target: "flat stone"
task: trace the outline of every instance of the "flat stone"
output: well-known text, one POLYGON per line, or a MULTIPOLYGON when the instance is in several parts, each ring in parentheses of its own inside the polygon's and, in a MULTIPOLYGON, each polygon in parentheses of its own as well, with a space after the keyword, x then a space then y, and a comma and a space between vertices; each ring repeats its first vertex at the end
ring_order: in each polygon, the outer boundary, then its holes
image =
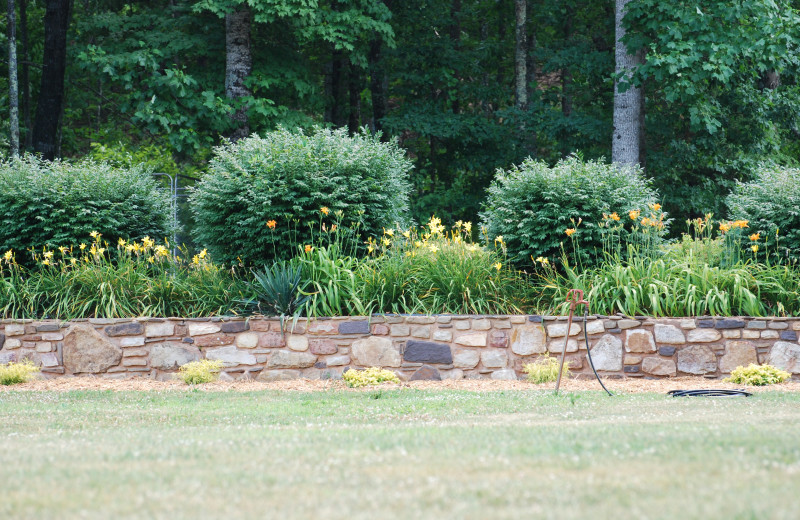
POLYGON ((257 347, 259 342, 259 337, 258 333, 254 332, 245 332, 237 335, 235 340, 235 344, 238 348, 249 349, 253 349, 257 347))
POLYGON ((488 346, 494 348, 506 348, 508 345, 508 334, 504 331, 497 330, 493 330, 489 332, 488 341, 488 346))
POLYGON ((799 330, 800 330, 800 321, 793 321, 792 324, 792 329, 796 331, 799 330))
POLYGON ((141 322, 131 322, 116 325, 112 325, 105 327, 106 335, 111 336, 140 335, 144 333, 144 328, 141 322))
POLYGON ((17 360, 17 354, 14 352, 8 352, 0 351, 0 364, 5 364, 18 361, 17 360))
POLYGON ((25 334, 25 324, 7 324, 5 327, 5 334, 8 336, 14 336, 21 335, 25 334))
POLYGON ((352 345, 352 355, 356 363, 362 366, 369 367, 375 366, 382 367, 399 367, 402 362, 400 354, 393 344, 391 340, 387 338, 373 336, 366 338, 357 340, 352 345))
POLYGON ((489 320, 484 318, 485 319, 478 319, 472 320, 472 330, 477 331, 486 331, 491 329, 492 325, 489 320))
POLYGON ((510 320, 495 320, 493 323, 493 327, 497 329, 510 329, 512 328, 510 320))
POLYGON ((220 328, 221 332, 233 334, 243 332, 249 330, 249 322, 242 320, 226 322, 221 323, 220 328))
POLYGON ((52 350, 52 346, 50 342, 36 342, 35 347, 36 352, 42 353, 47 352, 51 352, 52 350))
POLYGON ((483 332, 479 332, 477 333, 470 333, 459 336, 455 339, 455 343, 460 345, 476 347, 483 347, 487 346, 488 342, 488 337, 487 333, 483 332))
POLYGON ((508 355, 504 350, 496 349, 489 349, 481 352, 481 361, 484 367, 489 368, 505 368, 508 364, 508 355))
POLYGON ((625 354, 623 360, 624 365, 636 365, 641 363, 642 361, 642 356, 629 354, 625 354))
POLYGON ((744 328, 746 324, 744 320, 736 319, 718 319, 715 323, 715 329, 727 329, 744 328))
POLYGON ((729 373, 734 369, 740 366, 748 367, 751 363, 758 364, 757 352, 754 344, 748 341, 727 341, 725 345, 725 352, 721 357, 719 361, 719 370, 724 373, 729 373))
POLYGON ((262 333, 259 335, 258 348, 280 348, 285 346, 285 340, 284 336, 280 333, 274 332, 268 333, 262 333))
POLYGON ((53 332, 61 330, 61 325, 58 323, 44 323, 36 326, 36 332, 53 332))
POLYGON ((663 347, 659 347, 658 351, 661 356, 664 356, 669 357, 673 356, 676 350, 676 347, 672 347, 664 346, 663 347))
POLYGON ((513 369, 507 368, 509 369, 503 369, 492 372, 491 377, 492 380, 518 380, 518 377, 516 373, 513 369))
POLYGON ((198 348, 184 344, 175 342, 169 342, 161 344, 156 344, 151 346, 149 356, 151 368, 163 370, 170 370, 175 369, 187 363, 199 360, 201 356, 198 348))
POLYGON ((655 341, 660 344, 665 344, 678 345, 685 344, 686 338, 682 330, 673 325, 655 324, 654 328, 655 336, 655 341))
POLYGON ((339 355, 335 356, 331 356, 326 359, 326 363, 328 367, 339 366, 344 366, 350 364, 351 359, 349 355, 339 355))
POLYGON ((438 329, 434 330, 432 338, 435 341, 445 341, 447 342, 452 341, 452 330, 438 329))
POLYGON ((779 332, 775 330, 763 330, 765 331, 761 331, 760 337, 763 339, 778 339, 780 336, 779 332))
POLYGON ((58 359, 55 353, 49 352, 51 353, 43 353, 38 357, 42 367, 49 368, 55 367, 59 365, 58 359))
POLYGON ((145 345, 145 341, 144 337, 138 336, 130 336, 126 337, 121 337, 118 344, 122 347, 136 347, 145 345))
POLYGON ((700 328, 689 331, 687 335, 687 342, 691 344, 696 343, 704 343, 717 341, 721 339, 721 334, 718 330, 706 328, 700 328))
POLYGON ((199 347, 215 347, 219 346, 230 345, 234 343, 235 337, 231 335, 221 334, 209 334, 195 337, 194 340, 194 344, 199 347))
POLYGON ((148 322, 145 326, 145 336, 149 338, 154 337, 173 336, 175 332, 175 324, 171 322, 148 322))
POLYGON ((649 353, 656 352, 656 347, 652 333, 646 330, 628 330, 626 333, 625 349, 627 352, 642 353, 649 353))
POLYGON ((279 350, 272 353, 268 362, 267 368, 308 368, 313 366, 317 360, 317 356, 307 352, 299 352, 287 350, 279 350))
POLYGON ((516 354, 522 356, 537 354, 541 354, 546 352, 546 336, 540 325, 530 324, 525 324, 517 327, 512 331, 510 340, 511 342, 511 350, 516 354))
POLYGON ((197 336, 217 333, 221 331, 220 326, 215 323, 189 323, 188 327, 188 331, 190 336, 197 336))
POLYGON ((231 367, 239 365, 253 365, 257 364, 256 357, 251 353, 237 349, 234 345, 224 347, 209 349, 204 352, 207 359, 223 361, 223 367, 231 367))
POLYGON ((767 324, 769 329, 778 330, 783 330, 788 329, 788 323, 784 322, 775 321, 771 321, 767 324))
POLYGON ((452 316, 446 315, 441 315, 436 318, 436 322, 439 323, 443 324, 447 324, 451 323, 452 319, 452 316))
POLYGON ((436 322, 436 318, 432 316, 407 316, 406 319, 406 323, 413 324, 432 324, 436 322))
POLYGON ((123 351, 123 358, 128 357, 141 357, 149 355, 149 349, 145 348, 128 348, 123 351))
POLYGON ((21 340, 14 338, 7 338, 5 342, 4 343, 4 349, 9 350, 19 348, 23 345, 22 344, 21 340))
POLYGON ((147 361, 145 358, 133 357, 131 358, 123 358, 122 365, 127 367, 140 366, 147 366, 147 361))
POLYGON ((737 329, 732 329, 728 330, 722 330, 722 334, 723 338, 728 339, 737 339, 741 337, 742 331, 743 330, 737 329))
POLYGON ((762 330, 767 328, 767 324, 765 320, 752 320, 747 323, 747 328, 750 329, 762 330))
POLYGON ((740 336, 744 339, 756 339, 760 338, 760 331, 758 330, 744 330, 740 332, 742 332, 742 336, 740 336))
POLYGON ((307 337, 303 335, 286 335, 286 345, 290 350, 297 351, 307 351, 309 348, 309 341, 307 337))
POLYGON ((430 326, 426 325, 419 325, 411 328, 410 335, 416 338, 426 339, 430 338, 431 334, 431 330, 430 326))
POLYGON ((271 321, 263 319, 250 319, 249 322, 250 330, 260 332, 267 332, 271 330, 271 321))
MULTIPOLYGON (((548 348, 549 352, 554 353, 561 353, 564 348, 564 339, 556 339, 548 342, 548 348)), ((578 345, 577 341, 573 339, 569 339, 567 342, 567 352, 578 352, 578 345)))
POLYGON ((263 382, 285 381, 299 379, 301 376, 300 371, 296 370, 288 370, 284 369, 282 370, 262 370, 256 378, 256 381, 263 382))
POLYGON ((675 376, 677 373, 677 369, 675 361, 659 357, 646 357, 642 363, 642 371, 649 374, 659 376, 675 376))
POLYGON ((716 357, 711 348, 705 345, 691 345, 678 351, 677 356, 677 367, 680 372, 691 374, 702 375, 716 372, 717 368, 717 362, 716 357))
POLYGON ((411 340, 407 342, 404 352, 403 357, 406 362, 437 364, 449 364, 453 363, 452 353, 449 345, 431 342, 411 340))
POLYGON ((639 320, 629 319, 622 319, 617 322, 617 328, 624 330, 634 328, 640 326, 641 322, 639 320))
POLYGON ((310 349, 311 353, 318 355, 328 355, 337 353, 338 349, 334 342, 329 340, 323 340, 315 339, 310 341, 310 349))
MULTIPOLYGON (((567 323, 557 323, 553 324, 550 324, 546 326, 548 336, 552 338, 565 337, 567 334, 567 323)), ((569 332, 569 336, 574 336, 580 333, 581 329, 579 325, 573 322, 570 327, 569 332)))
POLYGON ((429 365, 424 365, 415 371, 409 379, 410 381, 423 380, 441 381, 442 377, 437 369, 429 365))
POLYGON ((96 331, 92 325, 84 323, 76 323, 69 328, 63 342, 63 358, 65 369, 71 373, 99 373, 119 364, 122 358, 122 350, 96 331))
POLYGON ((393 324, 390 328, 390 332, 391 336, 399 337, 406 336, 410 336, 410 326, 406 324, 393 324))
POLYGON ((623 372, 626 373, 637 373, 640 371, 640 367, 638 366, 631 365, 627 365, 623 367, 623 372))
POLYGON ((370 325, 368 321, 361 320, 363 321, 346 321, 339 323, 338 328, 339 334, 370 334, 370 325))
POLYGON ((769 355, 768 364, 772 365, 778 368, 794 374, 800 374, 800 344, 778 341, 773 345, 769 355))
POLYGON ((587 335, 601 334, 605 332, 605 327, 602 320, 594 320, 588 321, 585 325, 587 335))
POLYGON ((592 360, 596 369, 600 371, 618 371, 622 370, 623 364, 623 351, 622 340, 617 337, 610 334, 605 334, 600 339, 591 349, 592 360))
POLYGON ((480 360, 480 350, 476 349, 462 348, 454 348, 452 353, 453 357, 453 364, 455 368, 470 369, 475 368, 478 364, 480 360))
POLYGON ((384 324, 377 324, 372 327, 372 334, 377 335, 388 335, 390 330, 388 326, 384 324))
POLYGON ((47 341, 59 341, 63 340, 63 334, 59 332, 58 333, 52 332, 48 332, 50 333, 45 333, 41 334, 41 336, 42 340, 47 341))
POLYGON ((697 328, 697 326, 694 319, 687 319, 685 320, 681 320, 680 322, 680 326, 682 329, 689 330, 697 328))
POLYGON ((785 330, 780 332, 780 339, 786 341, 797 341, 798 337, 796 331, 792 330, 785 330))
POLYGON ((312 334, 336 334, 338 331, 338 326, 337 322, 330 320, 315 320, 310 323, 308 327, 308 332, 312 334))

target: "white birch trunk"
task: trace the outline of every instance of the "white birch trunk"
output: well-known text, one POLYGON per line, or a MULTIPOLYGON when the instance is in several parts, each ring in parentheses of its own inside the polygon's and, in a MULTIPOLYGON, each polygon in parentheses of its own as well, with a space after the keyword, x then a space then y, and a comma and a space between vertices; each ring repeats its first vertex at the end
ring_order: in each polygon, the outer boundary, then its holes
POLYGON ((620 93, 619 86, 620 82, 626 83, 635 67, 643 63, 643 51, 631 55, 622 41, 625 31, 622 21, 626 12, 627 3, 631 0, 616 0, 615 21, 616 44, 615 49, 615 70, 617 77, 615 83, 613 117, 612 162, 624 165, 635 165, 640 163, 640 146, 643 130, 642 125, 643 97, 642 88, 630 87, 620 93))
MULTIPOLYGON (((226 26, 226 57, 225 90, 227 98, 234 100, 251 95, 251 91, 246 87, 245 81, 252 71, 252 60, 250 30, 251 22, 251 13, 249 7, 243 3, 237 11, 227 14, 225 18, 226 26)), ((249 136, 249 132, 247 106, 245 105, 236 110, 231 117, 237 126, 230 136, 233 141, 249 136)))

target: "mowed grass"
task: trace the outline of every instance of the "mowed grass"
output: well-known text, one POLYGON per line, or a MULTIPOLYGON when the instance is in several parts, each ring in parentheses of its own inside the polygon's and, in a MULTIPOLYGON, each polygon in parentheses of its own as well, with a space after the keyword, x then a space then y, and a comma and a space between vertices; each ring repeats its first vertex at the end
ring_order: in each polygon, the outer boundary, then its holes
POLYGON ((800 515, 800 393, 763 392, 746 399, 677 399, 655 394, 623 395, 609 398, 596 391, 554 396, 542 391, 485 392, 400 389, 367 391, 215 393, 196 391, 142 392, 0 392, 0 519, 111 518, 490 518, 652 518, 797 519, 800 515))

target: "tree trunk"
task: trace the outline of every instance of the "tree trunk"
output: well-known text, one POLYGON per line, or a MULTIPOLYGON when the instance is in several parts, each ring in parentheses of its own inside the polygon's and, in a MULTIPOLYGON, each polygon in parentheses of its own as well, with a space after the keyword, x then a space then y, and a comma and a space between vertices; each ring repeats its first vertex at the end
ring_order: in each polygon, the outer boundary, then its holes
MULTIPOLYGON (((451 24, 449 28, 449 32, 453 47, 456 53, 460 52, 461 42, 461 26, 460 22, 461 14, 461 0, 452 0, 451 5, 451 24)), ((460 113, 460 101, 458 95, 458 87, 455 87, 456 92, 453 97, 452 108, 453 113, 460 113)), ((454 76, 458 81, 459 75, 459 70, 454 68, 454 76)))
POLYGON ((20 80, 22 92, 22 104, 23 125, 25 129, 25 138, 24 149, 29 150, 32 146, 31 110, 30 77, 28 37, 27 22, 27 0, 19 0, 19 7, 20 20, 19 27, 22 61, 20 80))
POLYGON ((515 92, 515 107, 519 110, 525 110, 528 101, 527 96, 527 28, 526 24, 527 20, 527 0, 515 0, 515 70, 514 74, 515 92))
POLYGON ((642 120, 643 100, 642 89, 630 85, 630 77, 632 70, 643 63, 643 54, 641 50, 631 55, 622 41, 625 34, 625 29, 622 21, 626 12, 626 5, 632 0, 616 0, 615 23, 616 44, 615 49, 615 72, 617 77, 615 81, 613 119, 612 162, 624 165, 634 165, 640 163, 640 145, 642 138, 642 120))
POLYGON ((331 65, 331 77, 330 81, 331 95, 328 100, 331 104, 330 113, 330 120, 335 127, 344 127, 348 125, 349 121, 348 69, 349 63, 346 59, 343 52, 339 50, 334 50, 331 65))
MULTIPOLYGON (((243 2, 238 10, 227 14, 225 18, 226 28, 226 61, 225 84, 226 97, 234 101, 253 95, 244 82, 252 72, 251 33, 251 12, 247 4, 243 2)), ((248 108, 247 104, 241 104, 231 116, 235 126, 229 137, 234 141, 248 136, 250 132, 248 121, 248 108)))
MULTIPOLYGON (((382 42, 376 39, 371 42, 368 56, 370 73, 370 88, 372 104, 372 121, 373 130, 377 132, 383 132, 383 127, 382 119, 386 116, 388 108, 388 101, 387 97, 388 85, 384 64, 382 58, 382 42)), ((383 134, 382 139, 387 138, 383 134)))
POLYGON ((527 97, 529 104, 533 99, 535 94, 536 72, 535 67, 534 52, 537 46, 535 26, 532 22, 536 20, 531 16, 527 16, 528 21, 526 57, 526 65, 527 77, 526 81, 527 91, 527 97))
POLYGON ((15 5, 14 0, 7 0, 8 16, 8 50, 9 60, 8 69, 9 91, 9 97, 10 151, 12 156, 19 156, 19 108, 17 59, 16 46, 16 28, 15 5))
POLYGON ((761 78, 761 82, 764 88, 769 90, 773 90, 777 88, 780 84, 780 75, 778 71, 772 70, 768 70, 763 73, 761 78))
POLYGON ((349 71, 348 85, 349 95, 349 107, 348 128, 349 134, 354 134, 358 133, 361 125, 361 101, 362 81, 360 69, 351 64, 349 71))
POLYGON ((66 40, 70 19, 72 0, 47 0, 44 22, 44 37, 43 62, 38 102, 33 130, 32 145, 34 151, 41 153, 44 158, 51 160, 55 158, 57 152, 64 98, 64 80, 66 68, 66 40))

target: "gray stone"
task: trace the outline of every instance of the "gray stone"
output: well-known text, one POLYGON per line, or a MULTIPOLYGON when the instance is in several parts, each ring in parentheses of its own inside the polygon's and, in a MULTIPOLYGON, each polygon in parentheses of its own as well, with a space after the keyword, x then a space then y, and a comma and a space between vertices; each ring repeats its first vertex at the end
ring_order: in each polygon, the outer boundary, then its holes
POLYGON ((393 324, 390 328, 390 334, 393 336, 406 336, 410 335, 410 329, 409 325, 403 324, 393 324))
POLYGON ((215 323, 204 323, 190 323, 188 326, 188 331, 190 336, 196 336, 203 335, 212 334, 220 332, 220 326, 215 323))
POLYGON ((676 347, 672 346, 673 347, 669 347, 663 346, 665 347, 659 347, 658 351, 661 356, 664 356, 669 357, 673 356, 676 350, 676 347))
POLYGON ((623 367, 623 372, 626 373, 639 373, 640 369, 640 367, 635 365, 627 365, 623 367))
POLYGON ((780 332, 780 339, 786 341, 797 341, 798 337, 796 331, 792 330, 784 330, 780 332))
POLYGON ((455 348, 453 351, 453 365, 458 368, 467 369, 471 369, 476 367, 480 360, 480 350, 476 349, 462 348, 455 348))
POLYGON ((717 363, 715 355, 711 348, 705 345, 691 345, 678 351, 677 356, 677 367, 680 372, 691 374, 702 375, 716 372, 717 368, 717 363))
POLYGON ((428 325, 419 325, 411 328, 410 335, 416 338, 426 339, 430 338, 431 334, 431 327, 428 325))
POLYGON ((240 365, 255 365, 257 362, 256 357, 251 353, 237 349, 235 346, 225 346, 206 350, 205 354, 207 359, 223 361, 223 367, 232 367, 240 365))
POLYGON ((52 332, 59 331, 61 327, 59 323, 44 323, 37 326, 36 329, 37 332, 52 332))
POLYGON ((633 319, 622 319, 617 322, 617 328, 624 330, 634 328, 640 326, 641 322, 637 320, 633 319))
POLYGON ((384 367, 399 367, 402 362, 399 352, 388 338, 374 336, 355 341, 352 345, 352 354, 357 364, 367 367, 377 366, 384 367))
POLYGON ((200 351, 195 347, 179 343, 167 342, 169 343, 157 344, 153 345, 150 349, 150 367, 162 370, 169 370, 177 368, 189 362, 200 360, 200 351))
POLYGON ((503 369, 492 372, 491 377, 492 380, 518 380, 516 372, 512 369, 503 369))
POLYGON ((297 370, 288 370, 285 369, 281 370, 262 370, 256 378, 257 381, 262 382, 287 381, 300 378, 300 372, 297 370))
POLYGON ((504 350, 494 349, 486 350, 481 352, 481 360, 484 367, 489 368, 503 368, 507 366, 508 362, 508 355, 504 350))
POLYGON ((455 339, 455 343, 460 345, 476 347, 483 347, 487 346, 487 333, 483 332, 476 333, 471 333, 465 334, 460 336, 455 339))
POLYGON ((477 319, 472 321, 472 330, 479 331, 491 330, 491 322, 487 319, 477 319))
POLYGON ((767 325, 766 321, 764 320, 752 320, 748 322, 747 327, 748 329, 752 329, 761 330, 766 329, 767 325))
POLYGON ((712 319, 702 319, 697 321, 698 326, 701 328, 714 328, 715 324, 714 320, 712 319))
POLYGON ((605 327, 602 320, 596 320, 588 321, 585 325, 587 334, 589 335, 600 334, 605 332, 605 327))
MULTIPOLYGON (((561 353, 564 348, 564 343, 565 343, 563 339, 556 339, 548 342, 548 348, 549 352, 554 353, 561 353)), ((568 352, 578 352, 578 345, 577 341, 573 339, 568 339, 566 347, 568 352)))
POLYGON ((453 363, 452 353, 449 345, 424 341, 416 341, 412 340, 407 342, 403 355, 404 360, 408 362, 416 362, 432 364, 449 364, 453 363))
POLYGON ((72 373, 99 373, 119 364, 122 358, 122 350, 100 334, 90 324, 82 323, 76 323, 70 327, 64 339, 63 346, 63 359, 66 370, 72 373))
POLYGON ((137 335, 144 333, 144 328, 141 322, 131 322, 116 325, 106 326, 105 331, 108 336, 114 336, 137 335))
POLYGON ((368 321, 346 321, 339 323, 338 328, 339 334, 370 334, 370 326, 368 321))
POLYGON ((600 339, 591 349, 592 360, 596 369, 603 371, 618 371, 622 370, 623 364, 623 353, 622 342, 619 338, 609 334, 605 334, 600 339))
POLYGON ((118 344, 122 347, 128 347, 145 346, 145 339, 140 336, 131 336, 127 337, 121 337, 118 344))
POLYGON ((440 375, 442 376, 443 380, 460 380, 464 378, 464 374, 462 370, 455 368, 455 369, 443 371, 440 371, 440 375))
POLYGON ((511 351, 518 355, 523 356, 545 353, 546 349, 546 336, 540 325, 526 324, 518 327, 513 330, 511 334, 511 351))
POLYGON ((12 362, 16 362, 17 358, 17 356, 15 352, 9 352, 5 351, 7 352, 0 352, 0 364, 6 364, 12 362))
POLYGON ((538 315, 530 315, 528 318, 529 322, 540 323, 542 322, 542 316, 538 315))
POLYGON ((715 323, 715 329, 728 329, 745 328, 745 321, 738 319, 718 319, 715 323))
POLYGON ((656 352, 656 346, 652 334, 646 330, 628 330, 626 333, 626 337, 625 348, 627 352, 642 353, 649 353, 656 352))
POLYGON ((707 328, 700 328, 689 331, 687 338, 688 343, 704 343, 718 341, 722 337, 720 332, 718 330, 707 328))
POLYGON ((719 368, 721 372, 729 373, 738 366, 747 366, 752 363, 758 364, 757 352, 755 346, 750 341, 727 341, 725 347, 725 352, 719 361, 719 368))
POLYGON ((436 341, 446 341, 448 342, 452 340, 452 331, 450 330, 437 329, 433 333, 432 339, 436 341))
POLYGON ((770 321, 768 324, 768 328, 775 330, 783 330, 788 329, 788 323, 781 321, 770 321))
MULTIPOLYGON (((567 323, 557 323, 553 324, 547 325, 547 333, 549 337, 554 338, 563 337, 567 335, 567 323)), ((572 323, 569 330, 569 336, 574 336, 580 333, 581 329, 579 325, 575 323, 572 323)))
POLYGON ((43 353, 39 355, 39 360, 43 368, 50 368, 55 367, 59 365, 58 359, 56 353, 51 352, 47 353, 43 353))
POLYGON ((437 369, 429 365, 424 365, 416 370, 409 379, 410 381, 421 380, 426 380, 441 381, 442 377, 437 369))
POLYGON ((249 330, 249 322, 242 320, 236 320, 238 321, 223 322, 220 326, 220 331, 224 333, 238 333, 243 332, 249 330))
POLYGON ((22 342, 18 339, 14 338, 9 338, 5 340, 4 347, 7 351, 8 350, 19 348, 22 346, 22 342))
POLYGON ((657 357, 647 357, 642 362, 642 371, 646 373, 658 376, 675 376, 677 372, 676 364, 674 360, 657 357))
POLYGON ((284 350, 278 350, 271 355, 266 368, 308 368, 313 366, 317 360, 317 356, 307 352, 300 352, 284 350))
POLYGON ((25 328, 24 324, 11 323, 5 326, 5 334, 9 336, 14 336, 21 335, 25 334, 25 328))
POLYGON ((682 330, 673 325, 659 324, 655 324, 654 329, 656 342, 662 344, 667 344, 676 345, 685 344, 686 340, 685 336, 682 330))
POLYGON ((768 363, 778 368, 794 374, 800 374, 800 345, 782 341, 778 341, 773 346, 770 352, 768 363))
POLYGON ((335 356, 331 356, 325 359, 328 367, 337 366, 344 366, 350 364, 351 360, 349 355, 337 355, 335 356))
POLYGON ((761 332, 760 337, 763 339, 778 339, 780 336, 779 332, 775 330, 765 330, 761 332))

